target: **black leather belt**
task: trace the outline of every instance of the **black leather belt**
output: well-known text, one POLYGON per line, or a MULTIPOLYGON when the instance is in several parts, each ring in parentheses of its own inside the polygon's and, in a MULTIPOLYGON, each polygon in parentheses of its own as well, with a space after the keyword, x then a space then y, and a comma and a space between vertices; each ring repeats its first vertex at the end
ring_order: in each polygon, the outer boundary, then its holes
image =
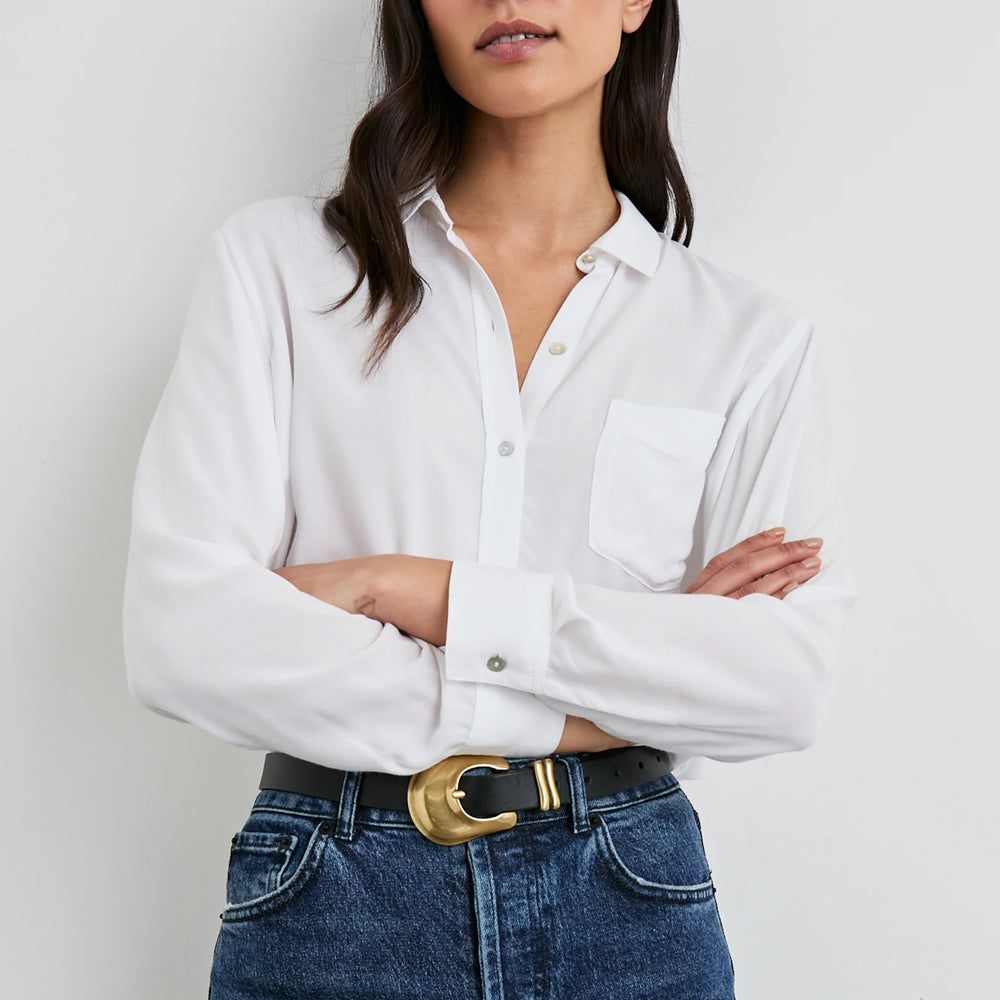
MULTIPOLYGON (((461 802, 461 809, 475 820, 521 810, 551 809, 570 801, 570 789, 567 768, 558 755, 487 774, 467 774, 459 768, 476 766, 509 767, 503 758, 467 755, 446 759, 420 775, 455 761, 457 778, 449 787, 449 794, 461 802)), ((604 796, 654 780, 672 770, 668 752, 646 746, 633 746, 579 756, 588 800, 604 796)), ((326 767, 274 751, 266 756, 259 788, 286 791, 339 802, 346 771, 326 767)), ((370 771, 362 772, 357 802, 364 806, 414 812, 412 797, 415 776, 370 771)))

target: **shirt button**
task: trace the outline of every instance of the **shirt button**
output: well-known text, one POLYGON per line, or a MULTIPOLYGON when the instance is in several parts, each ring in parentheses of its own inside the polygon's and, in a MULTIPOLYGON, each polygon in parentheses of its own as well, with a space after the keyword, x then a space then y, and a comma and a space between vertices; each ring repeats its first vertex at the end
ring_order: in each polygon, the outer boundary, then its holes
POLYGON ((581 261, 588 264, 596 262, 596 255, 589 251, 581 255, 581 261))
POLYGON ((549 347, 549 352, 554 355, 560 355, 566 352, 566 345, 561 342, 552 342, 549 347))
POLYGON ((494 655, 488 659, 486 665, 492 671, 497 672, 501 671, 505 668, 506 664, 505 658, 499 655, 494 655))
POLYGON ((514 445, 512 441, 505 440, 498 445, 498 451, 500 455, 505 457, 510 455, 514 450, 514 445))

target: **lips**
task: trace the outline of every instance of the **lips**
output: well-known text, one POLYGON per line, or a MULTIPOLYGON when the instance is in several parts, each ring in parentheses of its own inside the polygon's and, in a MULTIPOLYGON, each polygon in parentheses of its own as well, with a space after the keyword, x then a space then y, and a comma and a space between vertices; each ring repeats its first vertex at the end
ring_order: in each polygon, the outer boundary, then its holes
POLYGON ((498 39, 506 36, 535 35, 545 38, 554 37, 555 33, 533 22, 520 19, 508 22, 496 21, 485 30, 476 43, 476 48, 481 49, 485 48, 498 39))

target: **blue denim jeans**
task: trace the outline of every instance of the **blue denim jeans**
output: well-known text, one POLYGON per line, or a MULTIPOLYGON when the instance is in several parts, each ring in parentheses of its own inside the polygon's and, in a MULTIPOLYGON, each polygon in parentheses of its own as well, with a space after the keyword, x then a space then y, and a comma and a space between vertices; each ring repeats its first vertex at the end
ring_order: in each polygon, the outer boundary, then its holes
MULTIPOLYGON (((272 790, 260 790, 242 829, 233 838, 224 908, 211 971, 210 1000, 562 1000, 725 1000, 733 997, 733 972, 695 811, 671 773, 624 791, 587 801, 580 763, 588 754, 555 754, 568 765, 571 795, 557 810, 521 812, 516 826, 449 847, 434 843, 418 832, 407 812, 358 805, 359 773, 349 773, 339 802, 272 790)), ((528 765, 532 758, 508 758, 512 767, 528 765)))

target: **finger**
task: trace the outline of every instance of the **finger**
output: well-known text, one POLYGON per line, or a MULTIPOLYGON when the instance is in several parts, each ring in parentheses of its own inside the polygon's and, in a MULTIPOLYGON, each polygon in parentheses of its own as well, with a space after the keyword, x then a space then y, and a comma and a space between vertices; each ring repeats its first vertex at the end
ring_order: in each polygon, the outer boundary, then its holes
POLYGON ((786 542, 738 557, 720 571, 704 585, 701 592, 727 595, 754 582, 763 576, 795 563, 801 563, 807 568, 819 565, 808 561, 816 557, 823 540, 817 538, 786 542))
POLYGON ((818 573, 821 562, 817 557, 810 557, 809 562, 817 561, 808 567, 802 562, 787 566, 744 585, 732 592, 724 595, 738 599, 756 593, 772 596, 785 596, 782 591, 789 592, 800 584, 810 579, 818 573))
POLYGON ((763 577, 784 568, 796 565, 807 571, 817 569, 820 564, 815 541, 810 539, 784 543, 780 546, 737 560, 711 580, 708 585, 710 592, 729 594, 735 592, 746 592, 744 588, 754 585, 763 577))
POLYGON ((786 528, 782 527, 775 527, 751 536, 713 557, 686 590, 685 593, 692 593, 697 591, 719 572, 739 557, 781 543, 784 537, 786 528))

